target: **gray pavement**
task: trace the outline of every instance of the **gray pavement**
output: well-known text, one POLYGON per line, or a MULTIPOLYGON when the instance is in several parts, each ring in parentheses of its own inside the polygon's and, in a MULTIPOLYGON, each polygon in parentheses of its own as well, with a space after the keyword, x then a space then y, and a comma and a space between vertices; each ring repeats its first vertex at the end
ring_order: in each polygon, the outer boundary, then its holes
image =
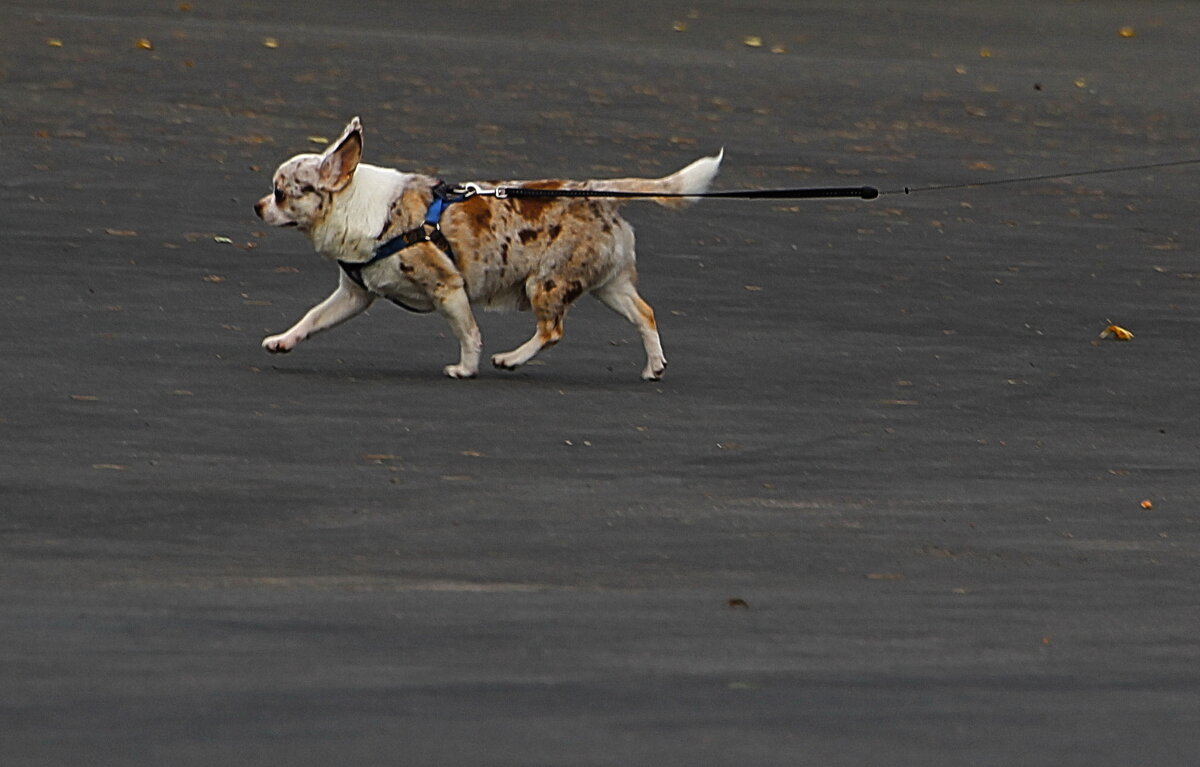
MULTIPOLYGON (((3 277, 0 294, 0 763, 7 765, 1190 765, 1200 750, 1200 589, 1196 169, 1192 167, 833 202, 708 202, 680 213, 634 204, 644 294, 657 310, 670 367, 662 383, 640 383, 640 345, 622 320, 587 300, 570 314, 565 341, 526 369, 459 382, 439 376, 456 351, 443 322, 384 306, 279 358, 258 347, 328 292, 337 277, 294 231, 267 231, 250 211, 277 162, 363 116, 368 161, 457 178, 661 175, 724 145, 720 188, 870 183, 886 190, 1200 157, 1199 5, 1188 3, 717 2, 169 3, 6 2, 0 33, 3 277), (1136 334, 1128 344, 1096 338, 1110 322, 1136 334)), ((486 353, 509 348, 529 334, 529 315, 480 315, 486 353)))

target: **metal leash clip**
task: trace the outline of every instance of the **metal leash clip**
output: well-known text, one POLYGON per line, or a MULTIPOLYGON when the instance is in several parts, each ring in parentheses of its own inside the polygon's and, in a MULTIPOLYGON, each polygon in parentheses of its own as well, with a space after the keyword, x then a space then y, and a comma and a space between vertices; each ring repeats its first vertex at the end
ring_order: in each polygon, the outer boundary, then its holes
POLYGON ((498 199, 504 199, 508 197, 508 190, 504 187, 499 187, 491 189, 486 188, 479 184, 470 182, 459 185, 460 186, 454 188, 453 193, 457 195, 462 195, 465 200, 478 195, 487 196, 492 196, 498 199))

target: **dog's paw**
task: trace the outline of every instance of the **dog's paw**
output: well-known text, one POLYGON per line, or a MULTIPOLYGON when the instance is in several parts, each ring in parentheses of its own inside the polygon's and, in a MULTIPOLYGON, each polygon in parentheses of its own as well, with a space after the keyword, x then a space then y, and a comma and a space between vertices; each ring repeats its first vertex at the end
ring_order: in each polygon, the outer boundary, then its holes
POLYGON ((476 377, 477 373, 476 369, 471 368, 458 364, 444 366, 443 373, 448 377, 458 379, 467 379, 476 377))
POLYGON ((660 381, 664 373, 667 363, 665 359, 661 359, 654 362, 648 363, 642 374, 642 379, 646 381, 660 381))
POLYGON ((494 354, 491 359, 493 366, 499 369, 510 371, 514 370, 518 367, 520 363, 516 362, 512 354, 494 354))
POLYGON ((262 342, 262 348, 266 351, 273 354, 288 353, 294 348, 296 342, 290 342, 286 336, 282 335, 266 337, 262 342))

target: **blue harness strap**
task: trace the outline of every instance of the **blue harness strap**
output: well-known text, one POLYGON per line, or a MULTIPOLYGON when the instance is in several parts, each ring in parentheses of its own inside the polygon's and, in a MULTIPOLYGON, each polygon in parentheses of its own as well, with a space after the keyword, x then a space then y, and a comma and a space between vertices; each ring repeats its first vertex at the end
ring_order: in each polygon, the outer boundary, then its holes
MULTIPOLYGON (((442 231, 440 222, 443 214, 450 205, 467 199, 469 195, 462 193, 456 193, 455 188, 444 182, 440 182, 432 188, 433 198, 428 208, 422 224, 380 244, 368 260, 361 262, 349 262, 338 260, 339 265, 350 279, 362 288, 367 289, 362 274, 366 268, 413 245, 428 242, 442 250, 453 262, 457 263, 452 247, 442 231)), ((423 311, 408 306, 392 298, 391 300, 409 311, 423 311)))

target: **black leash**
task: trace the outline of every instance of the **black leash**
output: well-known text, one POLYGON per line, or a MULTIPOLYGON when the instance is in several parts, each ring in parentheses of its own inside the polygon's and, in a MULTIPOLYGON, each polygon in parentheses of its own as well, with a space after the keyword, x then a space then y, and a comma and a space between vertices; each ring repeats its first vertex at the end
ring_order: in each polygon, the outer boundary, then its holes
MULTIPOLYGON (((1200 158, 1048 174, 1035 175, 950 184, 942 184, 882 190, 869 186, 797 188, 722 191, 695 193, 673 193, 591 189, 554 189, 507 186, 487 188, 473 182, 454 187, 439 181, 432 189, 432 201, 422 224, 380 244, 370 258, 362 262, 338 262, 349 278, 361 287, 367 288, 362 272, 367 268, 411 246, 427 242, 442 250, 452 261, 456 260, 450 243, 441 229, 441 217, 448 206, 478 196, 490 196, 499 199, 522 198, 657 198, 798 199, 858 198, 870 201, 881 196, 971 188, 1083 177, 1095 175, 1141 171, 1200 164, 1200 158)), ((402 306, 413 311, 425 311, 398 302, 402 306)))
POLYGON ((865 200, 872 200, 882 196, 991 186, 1083 177, 1095 175, 1140 171, 1200 164, 1200 158, 1077 171, 948 184, 939 184, 916 187, 906 186, 894 189, 880 190, 871 186, 800 188, 722 191, 697 193, 672 193, 625 191, 598 189, 553 189, 498 186, 494 188, 486 188, 472 183, 453 188, 454 193, 465 199, 478 195, 494 197, 498 199, 519 198, 666 198, 791 199, 859 198, 865 200))
POLYGON ((673 193, 628 191, 597 189, 553 189, 499 186, 494 188, 485 188, 477 184, 465 184, 454 189, 455 193, 463 195, 467 198, 478 195, 494 197, 498 199, 526 198, 687 198, 766 199, 792 199, 854 197, 869 200, 879 196, 879 190, 871 186, 740 190, 694 193, 673 193))

